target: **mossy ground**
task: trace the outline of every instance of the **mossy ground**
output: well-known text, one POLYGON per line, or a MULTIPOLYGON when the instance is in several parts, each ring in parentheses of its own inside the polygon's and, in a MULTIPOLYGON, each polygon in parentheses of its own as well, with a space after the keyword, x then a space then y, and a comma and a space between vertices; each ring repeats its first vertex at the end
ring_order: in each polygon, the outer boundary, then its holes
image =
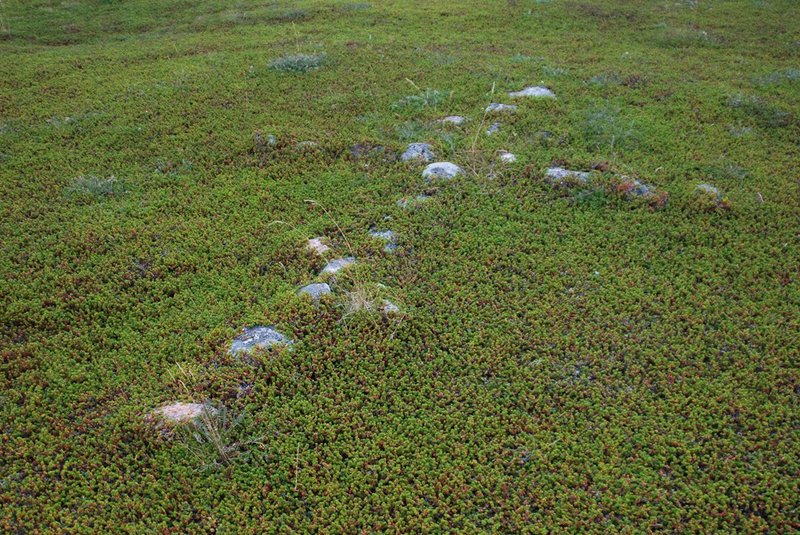
POLYGON ((0 530, 6 532, 317 531, 789 531, 800 528, 800 438, 798 188, 800 84, 792 74, 800 67, 800 5, 792 0, 424 2, 385 1, 369 3, 141 0, 6 0, 0 3, 0 341, 1 395, 0 530), (221 469, 204 469, 185 441, 158 432, 145 416, 165 401, 191 399, 222 404, 241 418, 242 436, 263 436, 263 445, 221 469), (383 284, 404 313, 395 319, 345 314, 344 303, 330 298, 317 308, 294 295, 325 263, 304 250, 306 238, 328 235, 339 254, 348 253, 332 219, 341 225, 360 262, 340 284, 340 297, 354 284, 383 284), (661 210, 599 191, 554 190, 542 178, 551 162, 586 170, 599 161, 667 192, 671 199, 661 210), (408 141, 431 141, 439 155, 470 171, 451 183, 426 187, 417 166, 349 155, 354 143, 402 149, 408 141), (242 363, 225 354, 230 341, 244 325, 273 324, 297 342, 242 363), (518 100, 519 109, 492 138, 484 136, 483 110, 489 102, 512 102, 504 94, 541 82, 555 91, 558 100, 518 100), (300 75, 269 68, 281 56, 325 53, 324 65, 300 75), (727 210, 699 209, 693 195, 698 183, 717 185, 730 202, 727 210), (400 248, 391 256, 366 231, 388 214, 400 248), (499 149, 513 151, 520 161, 486 177, 499 149), (399 208, 395 200, 425 192, 435 197, 412 210, 399 208), (440 128, 434 120, 454 113, 471 118, 464 128, 440 128), (320 147, 294 150, 303 140, 316 140, 320 147), (394 105, 413 94, 420 106, 394 105))

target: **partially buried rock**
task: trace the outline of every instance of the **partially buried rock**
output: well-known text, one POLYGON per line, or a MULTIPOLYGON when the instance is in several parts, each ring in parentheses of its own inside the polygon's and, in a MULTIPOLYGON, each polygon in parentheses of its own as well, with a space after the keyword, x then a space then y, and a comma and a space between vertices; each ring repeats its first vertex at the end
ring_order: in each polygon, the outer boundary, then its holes
POLYGON ((545 87, 539 86, 530 86, 518 91, 509 93, 509 96, 514 98, 519 97, 551 98, 556 98, 555 94, 549 89, 545 87))
POLYGON ((702 208, 709 209, 722 208, 726 209, 730 206, 728 201, 718 188, 712 185, 703 183, 705 184, 699 184, 695 189, 696 195, 702 208))
POLYGON ((426 143, 410 143, 401 157, 402 161, 418 160, 426 162, 431 161, 435 157, 430 144, 426 143))
POLYGON ((497 122, 494 122, 486 131, 486 136, 490 136, 498 132, 499 132, 501 124, 497 122))
POLYGON ((322 255, 330 250, 330 247, 324 243, 322 237, 317 237, 308 240, 306 248, 310 251, 315 253, 318 255, 322 255))
POLYGON ((588 183, 591 173, 565 169, 560 167, 552 167, 547 169, 545 177, 548 182, 554 185, 563 186, 573 184, 584 184, 588 183))
POLYGON ((242 333, 234 339, 228 353, 235 355, 245 353, 249 353, 261 349, 266 349, 275 346, 285 346, 294 342, 278 331, 272 326, 256 326, 244 329, 242 333))
POLYGON ((422 176, 429 182, 435 179, 451 179, 460 174, 463 174, 463 170, 458 166, 450 162, 437 162, 429 165, 423 170, 422 176))
POLYGON ((172 424, 180 424, 187 423, 201 416, 205 410, 212 410, 205 405, 198 403, 178 402, 163 406, 155 410, 154 413, 166 422, 172 424))
POLYGON ((517 157, 512 153, 504 151, 500 151, 499 158, 501 162, 506 163, 513 163, 517 161, 517 157))
POLYGON ((466 122, 466 118, 462 116, 454 115, 452 116, 448 116, 441 119, 440 118, 440 122, 444 124, 450 124, 458 126, 463 124, 466 122))
POLYGON ((397 249, 397 245, 395 241, 396 237, 394 232, 390 230, 378 231, 380 230, 372 229, 368 233, 373 237, 379 239, 385 242, 384 251, 388 253, 392 253, 397 249))
POLYGON ((517 106, 513 105, 498 103, 492 103, 485 109, 486 113, 513 113, 517 111, 517 106))
POLYGON ((699 184, 696 188, 697 191, 702 194, 705 194, 721 198, 721 196, 718 188, 709 184, 699 184))
POLYGON ((630 178, 626 176, 621 176, 616 181, 616 188, 617 192, 623 194, 626 199, 636 199, 638 198, 646 200, 651 207, 658 208, 665 206, 668 201, 668 197, 667 193, 653 186, 640 182, 639 180, 630 178))
POLYGON ((314 283, 304 286, 298 290, 298 295, 307 295, 311 297, 312 301, 317 302, 321 299, 322 296, 330 294, 331 290, 330 286, 326 283, 314 283))
POLYGON ((388 300, 384 299, 382 302, 382 311, 384 315, 399 314, 400 310, 398 306, 388 300))
POLYGON ((355 263, 355 257, 345 257, 339 259, 331 260, 322 270, 321 274, 334 274, 345 268, 346 268, 355 263))

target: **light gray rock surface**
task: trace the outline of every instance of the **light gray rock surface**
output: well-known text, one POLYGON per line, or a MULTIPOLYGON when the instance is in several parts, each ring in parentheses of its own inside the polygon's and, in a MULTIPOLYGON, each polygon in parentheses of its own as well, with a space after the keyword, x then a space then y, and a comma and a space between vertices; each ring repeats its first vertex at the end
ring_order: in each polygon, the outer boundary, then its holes
POLYGON ((302 287, 298 291, 298 295, 309 295, 314 302, 318 302, 322 296, 326 295, 331 294, 331 290, 330 286, 326 283, 313 283, 302 287))
POLYGON ((448 116, 441 119, 440 120, 441 123, 454 125, 459 126, 466 122, 466 118, 462 116, 452 115, 453 116, 448 116))
POLYGON ((402 161, 418 160, 426 162, 429 162, 435 158, 431 145, 427 143, 410 143, 406 150, 401 156, 402 161))
POLYGON ((332 260, 325 266, 321 272, 321 275, 328 274, 334 274, 350 266, 355 263, 355 257, 345 257, 341 258, 332 260))
POLYGON ((498 103, 492 103, 485 109, 486 113, 513 113, 517 111, 517 106, 508 104, 498 103))
POLYGON ((437 162, 428 165, 423 171, 422 176, 429 182, 435 179, 451 179, 460 174, 463 174, 463 170, 458 166, 450 162, 437 162))
POLYGON ((238 336, 234 339, 229 350, 229 354, 235 354, 249 353, 259 349, 264 349, 276 346, 293 344, 292 340, 276 330, 273 326, 255 326, 246 329, 238 336))
POLYGON ((521 97, 548 98, 554 98, 556 97, 554 93, 546 87, 538 86, 529 86, 519 91, 509 93, 509 96, 514 98, 521 97))
POLYGON ((560 167, 552 167, 547 169, 545 176, 546 180, 552 184, 559 185, 563 185, 569 182, 577 182, 583 184, 588 183, 591 173, 565 169, 560 167))

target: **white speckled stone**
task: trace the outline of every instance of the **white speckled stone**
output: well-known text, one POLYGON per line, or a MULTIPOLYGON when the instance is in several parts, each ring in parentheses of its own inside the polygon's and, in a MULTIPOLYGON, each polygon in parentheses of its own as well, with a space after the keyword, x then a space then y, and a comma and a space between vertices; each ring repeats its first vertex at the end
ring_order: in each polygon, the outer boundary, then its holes
POLYGON ((517 106, 508 104, 496 103, 492 103, 485 109, 486 113, 513 113, 517 111, 517 106))
POLYGON ((555 94, 549 89, 545 87, 539 86, 530 86, 518 91, 509 93, 509 97, 523 97, 546 98, 556 98, 555 94))
POLYGON ((264 349, 279 345, 288 345, 294 342, 278 331, 272 326, 255 326, 246 329, 238 336, 234 339, 229 350, 229 354, 234 354, 249 353, 258 349, 264 349))
POLYGON ((428 181, 438 178, 441 179, 451 179, 459 174, 463 174, 463 170, 458 166, 450 162, 437 162, 428 165, 423 171, 422 176, 428 181))
POLYGON ((435 158, 431 145, 427 143, 410 143, 405 151, 401 156, 402 161, 417 160, 428 162, 435 158))

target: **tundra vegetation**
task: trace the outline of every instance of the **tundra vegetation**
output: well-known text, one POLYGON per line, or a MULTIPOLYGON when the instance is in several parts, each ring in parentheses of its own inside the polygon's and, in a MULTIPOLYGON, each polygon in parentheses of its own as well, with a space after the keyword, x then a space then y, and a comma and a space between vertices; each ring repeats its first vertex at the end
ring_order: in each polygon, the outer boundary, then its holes
POLYGON ((798 186, 800 123, 800 4, 794 0, 711 0, 640 2, 617 0, 414 1, 104 0, 0 0, 0 531, 7 533, 206 532, 788 532, 800 530, 800 337, 800 198, 798 186))

